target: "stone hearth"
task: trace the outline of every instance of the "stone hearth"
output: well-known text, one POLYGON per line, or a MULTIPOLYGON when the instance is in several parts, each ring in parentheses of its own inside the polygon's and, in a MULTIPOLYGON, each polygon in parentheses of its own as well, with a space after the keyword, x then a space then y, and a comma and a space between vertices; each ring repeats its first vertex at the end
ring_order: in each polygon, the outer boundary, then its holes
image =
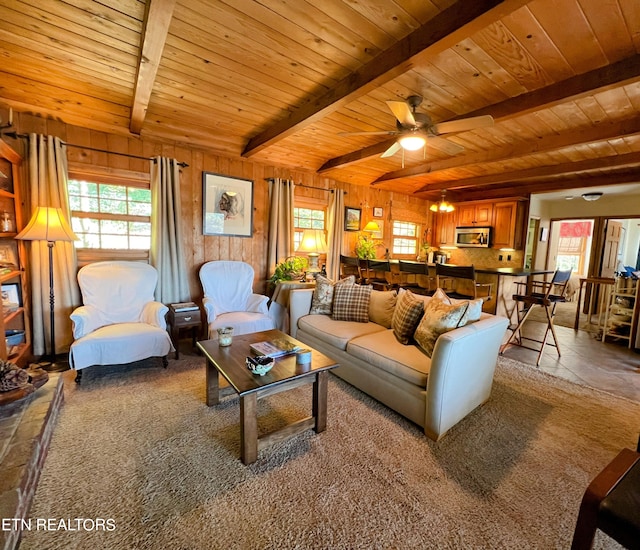
POLYGON ((63 377, 57 373, 51 373, 48 382, 26 398, 0 407, 0 484, 0 517, 4 520, 0 528, 0 550, 16 549, 19 544, 21 531, 5 525, 6 520, 23 519, 27 518, 54 428, 63 400, 63 377))

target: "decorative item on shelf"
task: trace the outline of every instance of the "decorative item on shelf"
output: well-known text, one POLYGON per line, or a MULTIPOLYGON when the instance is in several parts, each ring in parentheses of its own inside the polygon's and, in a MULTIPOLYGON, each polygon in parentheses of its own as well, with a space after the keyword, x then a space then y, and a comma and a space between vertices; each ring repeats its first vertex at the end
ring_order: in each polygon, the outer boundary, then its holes
POLYGON ((26 227, 17 235, 16 239, 35 241, 46 241, 48 246, 49 266, 50 312, 50 365, 42 368, 49 372, 57 372, 68 370, 69 366, 67 362, 56 363, 55 340, 55 310, 53 256, 53 248, 56 242, 62 241, 71 242, 79 239, 68 224, 61 208, 38 206, 26 227))
POLYGON ((309 263, 306 278, 309 280, 313 280, 316 274, 321 271, 318 260, 320 254, 324 254, 328 251, 328 247, 323 230, 317 229, 305 229, 303 233, 301 242, 296 251, 297 252, 308 253, 309 263))
POLYGON ((2 217, 0 221, 0 227, 2 231, 3 232, 7 233, 12 231, 13 229, 13 224, 8 212, 5 210, 2 215, 2 217))
POLYGON ((271 370, 275 363, 275 360, 271 357, 263 356, 253 357, 247 356, 245 361, 247 367, 251 372, 252 374, 262 376, 271 370))
POLYGON ((435 203, 430 206, 430 211, 435 212, 443 213, 447 213, 451 212, 455 210, 455 208, 452 204, 448 203, 445 199, 446 191, 443 190, 441 194, 441 199, 439 203, 435 203))

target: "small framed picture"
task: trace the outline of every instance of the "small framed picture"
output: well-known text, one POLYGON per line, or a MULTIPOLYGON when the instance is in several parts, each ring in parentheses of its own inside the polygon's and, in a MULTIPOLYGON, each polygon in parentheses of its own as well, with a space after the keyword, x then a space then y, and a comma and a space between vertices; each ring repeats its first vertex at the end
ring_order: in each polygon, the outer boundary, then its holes
POLYGON ((345 207, 345 231, 359 231, 361 224, 361 209, 359 208, 345 207))
POLYGON ((18 284, 2 284, 1 290, 2 300, 3 305, 12 304, 17 304, 17 306, 21 306, 20 292, 18 284))
POLYGON ((383 208, 381 207, 374 207, 373 210, 373 217, 380 218, 384 217, 383 216, 383 208))
POLYGON ((4 244, 0 245, 0 268, 17 268, 17 261, 16 250, 15 246, 12 242, 11 244, 4 244))
POLYGON ((548 240, 549 228, 545 227, 542 227, 540 231, 540 240, 541 242, 545 242, 548 240))

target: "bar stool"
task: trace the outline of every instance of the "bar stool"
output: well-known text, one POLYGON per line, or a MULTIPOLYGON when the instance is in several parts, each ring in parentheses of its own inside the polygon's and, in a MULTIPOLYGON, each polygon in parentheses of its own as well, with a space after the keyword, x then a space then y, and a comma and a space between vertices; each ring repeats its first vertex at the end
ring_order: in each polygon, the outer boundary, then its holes
POLYGON ((509 330, 513 331, 507 342, 500 348, 501 355, 518 334, 516 345, 539 352, 535 366, 538 366, 548 338, 548 333, 551 332, 553 339, 553 344, 548 344, 555 346, 559 357, 561 356, 560 350, 554 327, 553 320, 557 303, 566 301, 565 295, 567 284, 570 278, 572 269, 564 271, 556 270, 551 281, 532 281, 532 293, 524 295, 517 294, 513 296, 513 300, 522 305, 522 309, 518 312, 518 323, 515 328, 509 330), (543 339, 539 340, 523 336, 521 330, 536 305, 544 308, 548 320, 543 339), (540 343, 540 349, 532 348, 523 345, 522 340, 528 340, 540 343))
POLYGON ((400 288, 408 289, 416 294, 427 295, 432 295, 435 290, 431 288, 431 282, 435 283, 434 278, 429 277, 427 264, 424 262, 407 261, 399 260, 399 269, 401 276, 400 288), (414 275, 411 279, 405 275, 414 275), (427 287, 419 283, 427 283, 427 287))
POLYGON ((571 546, 572 550, 591 550, 597 528, 628 549, 640 549, 640 438, 635 452, 625 447, 594 479, 587 488, 582 499, 571 546))

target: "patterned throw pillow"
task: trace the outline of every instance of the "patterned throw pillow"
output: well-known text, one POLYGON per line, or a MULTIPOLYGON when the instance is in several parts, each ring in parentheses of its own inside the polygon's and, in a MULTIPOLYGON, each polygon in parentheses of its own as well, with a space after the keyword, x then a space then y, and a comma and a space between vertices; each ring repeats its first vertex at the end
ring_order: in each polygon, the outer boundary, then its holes
POLYGON ((457 328, 468 307, 468 300, 458 304, 449 304, 442 300, 433 297, 425 306, 424 310, 424 314, 414 334, 414 339, 430 358, 431 357, 437 339, 440 335, 457 328))
POLYGON ((470 300, 460 300, 452 299, 440 288, 438 288, 431 299, 438 299, 450 305, 454 305, 464 303, 468 303, 468 307, 458 326, 459 328, 468 324, 479 320, 481 316, 482 312, 483 299, 481 298, 470 300))
POLYGON ((310 314, 321 314, 330 315, 332 312, 334 293, 335 286, 342 285, 351 285, 355 284, 355 276, 350 276, 335 282, 319 274, 316 277, 316 285, 314 291, 310 310, 310 314))
POLYGON ((423 313, 424 307, 424 302, 416 297, 409 290, 403 290, 398 297, 392 319, 392 326, 394 334, 399 342, 406 345, 410 343, 411 339, 423 313))
POLYGON ((369 321, 369 306, 372 287, 369 285, 343 285, 335 285, 332 319, 336 320, 361 322, 365 323, 369 321))

